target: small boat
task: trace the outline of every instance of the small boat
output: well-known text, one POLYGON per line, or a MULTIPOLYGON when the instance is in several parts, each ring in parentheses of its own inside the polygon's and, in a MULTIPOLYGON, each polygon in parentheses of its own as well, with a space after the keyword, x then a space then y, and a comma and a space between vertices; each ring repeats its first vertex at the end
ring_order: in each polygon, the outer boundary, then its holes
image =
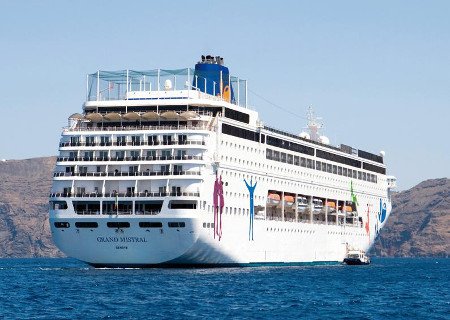
POLYGON ((366 265, 370 264, 370 258, 366 255, 364 251, 360 250, 349 250, 346 258, 342 261, 348 265, 366 265))

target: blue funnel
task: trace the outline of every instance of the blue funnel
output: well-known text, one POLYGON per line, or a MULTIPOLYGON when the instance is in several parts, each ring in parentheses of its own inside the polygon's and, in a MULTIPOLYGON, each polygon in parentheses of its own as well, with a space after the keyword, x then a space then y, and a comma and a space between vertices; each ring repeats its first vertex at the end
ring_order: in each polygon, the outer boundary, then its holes
POLYGON ((223 65, 223 58, 219 57, 214 57, 207 55, 209 56, 202 56, 202 61, 197 63, 195 66, 193 85, 195 87, 200 91, 211 95, 220 96, 221 94, 221 82, 222 84, 222 95, 224 100, 235 103, 235 101, 233 89, 229 80, 229 69, 223 65))

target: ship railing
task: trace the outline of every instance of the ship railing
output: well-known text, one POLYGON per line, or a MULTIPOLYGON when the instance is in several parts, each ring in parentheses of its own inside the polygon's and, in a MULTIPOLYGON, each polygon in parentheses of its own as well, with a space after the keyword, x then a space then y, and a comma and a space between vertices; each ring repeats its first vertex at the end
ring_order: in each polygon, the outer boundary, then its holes
MULTIPOLYGON (((74 212, 78 215, 101 215, 99 214, 108 215, 132 215, 134 211, 130 210, 114 210, 104 211, 100 212, 100 210, 77 210, 74 212)), ((162 211, 158 210, 146 210, 144 211, 140 210, 136 210, 134 214, 137 215, 157 215, 162 211)))
POLYGON ((68 177, 72 176, 87 177, 102 177, 106 176, 110 177, 137 176, 156 176, 179 175, 201 175, 201 171, 177 170, 173 170, 171 171, 144 171, 122 172, 114 172, 116 171, 110 172, 55 172, 53 176, 56 177, 68 177))
POLYGON ((65 197, 88 198, 98 198, 100 197, 107 198, 128 197, 126 198, 147 197, 200 197, 200 192, 143 192, 127 193, 118 193, 114 192, 106 193, 98 193, 94 192, 90 193, 74 193, 76 194, 61 192, 54 192, 49 195, 50 198, 61 197, 65 197))
MULTIPOLYGON (((131 215, 134 213, 130 210, 125 210, 127 211, 121 210, 111 210, 107 211, 102 211, 102 214, 105 215, 131 215)), ((158 210, 146 210, 144 211, 140 210, 136 210, 134 214, 135 215, 157 215, 162 211, 158 210)))
POLYGON ((149 141, 129 142, 131 141, 125 142, 96 142, 92 143, 80 142, 62 142, 58 145, 61 147, 82 147, 93 146, 91 147, 100 146, 146 146, 169 145, 206 145, 205 141, 199 140, 185 140, 181 141, 149 141))
POLYGON ((168 98, 171 99, 195 99, 200 97, 212 100, 221 101, 227 101, 220 89, 222 80, 224 85, 230 85, 234 90, 235 96, 231 103, 247 107, 247 80, 241 79, 230 74, 219 81, 212 80, 218 75, 216 71, 196 73, 194 69, 188 68, 171 70, 166 69, 144 70, 137 70, 99 71, 88 75, 86 84, 87 90, 87 101, 135 100, 160 99, 168 98), (213 88, 212 93, 206 88, 213 88))
POLYGON ((132 126, 115 126, 101 127, 87 126, 65 127, 63 131, 69 131, 73 132, 82 131, 121 131, 152 130, 178 130, 176 131, 184 130, 208 130, 207 125, 198 125, 194 126, 182 125, 159 125, 155 126, 137 125, 132 126))
POLYGON ((147 156, 125 157, 58 157, 56 162, 63 162, 84 161, 148 161, 181 160, 204 160, 203 156, 187 155, 182 156, 147 156))

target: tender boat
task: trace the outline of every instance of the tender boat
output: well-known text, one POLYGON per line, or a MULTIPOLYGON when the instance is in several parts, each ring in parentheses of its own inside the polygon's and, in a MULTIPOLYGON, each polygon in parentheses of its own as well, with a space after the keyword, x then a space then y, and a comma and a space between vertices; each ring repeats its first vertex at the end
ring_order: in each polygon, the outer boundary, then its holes
POLYGON ((342 261, 348 265, 366 265, 370 264, 370 259, 365 253, 363 250, 350 250, 347 255, 345 259, 342 261))

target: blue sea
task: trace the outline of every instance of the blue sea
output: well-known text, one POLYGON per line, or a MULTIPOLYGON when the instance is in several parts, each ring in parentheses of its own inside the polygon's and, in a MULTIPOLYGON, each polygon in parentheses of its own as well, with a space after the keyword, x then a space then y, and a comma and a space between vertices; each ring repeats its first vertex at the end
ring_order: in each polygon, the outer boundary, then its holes
POLYGON ((145 319, 160 318, 175 319, 196 318, 219 319, 272 319, 276 318, 333 319, 450 319, 450 259, 376 259, 368 266, 325 265, 307 266, 186 269, 95 269, 73 259, 0 259, 0 319, 145 319))

